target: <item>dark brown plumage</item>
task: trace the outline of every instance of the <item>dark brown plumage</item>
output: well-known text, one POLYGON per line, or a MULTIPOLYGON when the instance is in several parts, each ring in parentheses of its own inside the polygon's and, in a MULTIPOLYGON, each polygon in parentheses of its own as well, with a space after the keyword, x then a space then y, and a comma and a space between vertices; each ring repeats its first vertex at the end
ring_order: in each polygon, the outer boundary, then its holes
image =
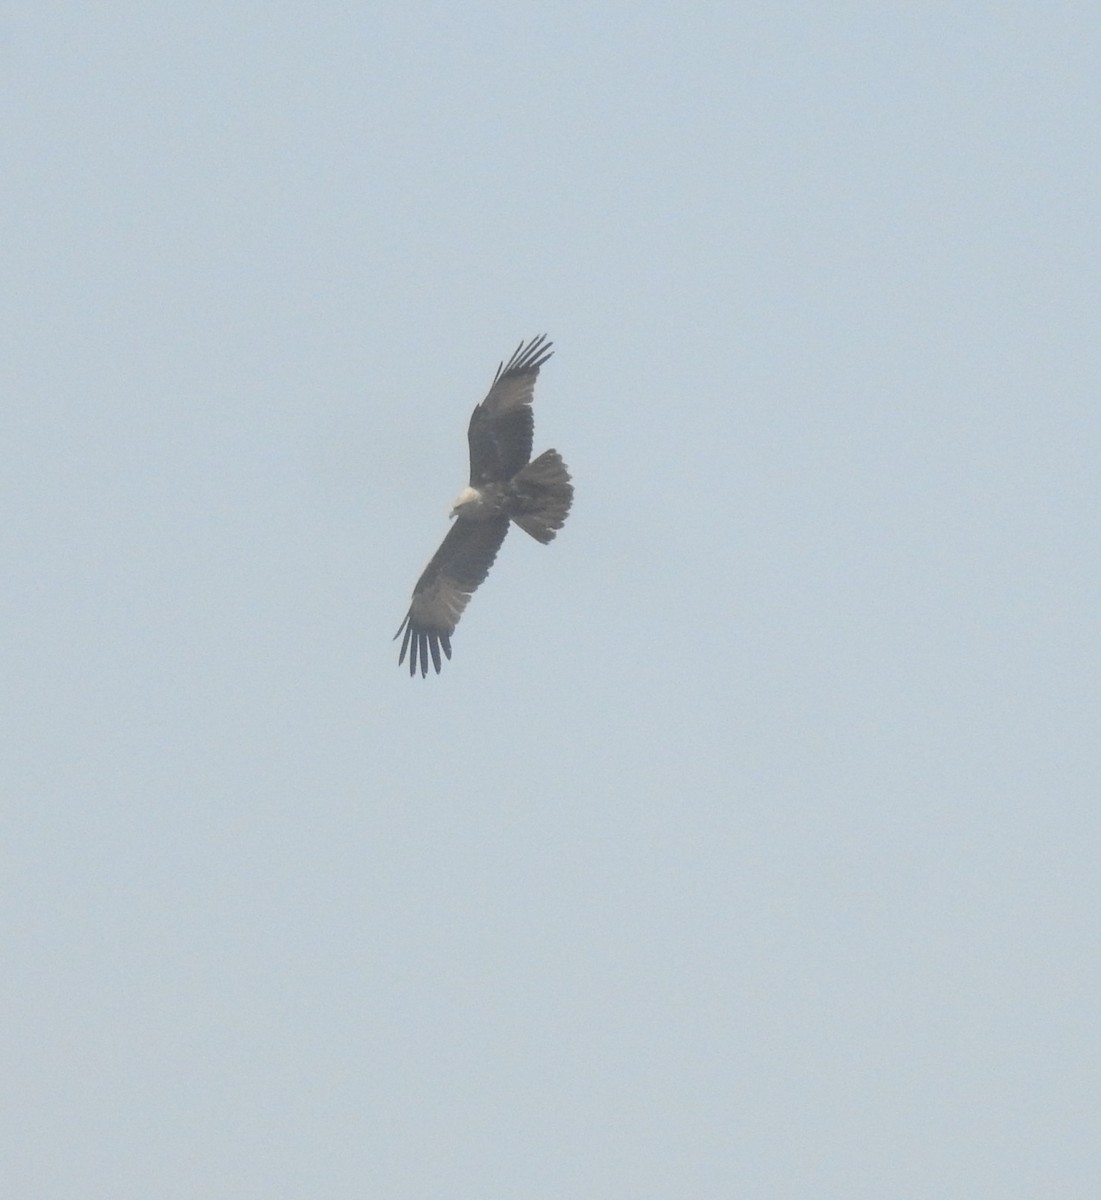
POLYGON ((566 466, 556 450, 548 450, 530 462, 533 434, 532 399, 538 371, 552 354, 552 345, 544 335, 521 344, 507 363, 501 363, 486 398, 474 409, 468 429, 470 484, 457 498, 451 514, 455 522, 415 586, 409 610, 394 638, 404 634, 398 664, 409 654, 410 675, 427 675, 430 658, 437 673, 441 670, 441 651, 450 660, 450 639, 472 593, 484 581, 512 521, 541 543, 550 543, 567 518, 574 493, 566 466))

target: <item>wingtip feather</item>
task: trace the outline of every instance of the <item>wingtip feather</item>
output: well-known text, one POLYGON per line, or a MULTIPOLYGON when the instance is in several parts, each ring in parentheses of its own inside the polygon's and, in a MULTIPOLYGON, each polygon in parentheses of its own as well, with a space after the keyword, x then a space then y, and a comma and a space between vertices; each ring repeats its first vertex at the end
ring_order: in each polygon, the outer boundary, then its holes
POLYGON ((547 341, 548 334, 544 333, 533 338, 526 345, 522 340, 508 361, 500 363, 494 378, 494 383, 511 374, 537 373, 540 368, 553 355, 553 343, 547 341))

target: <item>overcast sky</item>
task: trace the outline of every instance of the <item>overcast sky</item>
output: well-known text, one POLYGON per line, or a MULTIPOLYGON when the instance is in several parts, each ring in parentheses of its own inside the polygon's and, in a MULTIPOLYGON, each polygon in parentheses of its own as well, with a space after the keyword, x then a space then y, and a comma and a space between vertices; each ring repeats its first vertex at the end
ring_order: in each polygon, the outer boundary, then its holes
POLYGON ((43 3, 2 20, 0 463, 4 711, 0 732, 4 1194, 20 1200, 384 1200, 1081 1198, 1101 1196, 1101 653, 1101 416, 1101 25, 1095 4, 218 3, 43 3), (559 448, 577 484, 571 520, 549 548, 514 530, 460 625, 442 675, 410 681, 391 638, 466 476, 465 426, 501 358, 544 331, 557 348, 537 383, 535 449, 559 448))

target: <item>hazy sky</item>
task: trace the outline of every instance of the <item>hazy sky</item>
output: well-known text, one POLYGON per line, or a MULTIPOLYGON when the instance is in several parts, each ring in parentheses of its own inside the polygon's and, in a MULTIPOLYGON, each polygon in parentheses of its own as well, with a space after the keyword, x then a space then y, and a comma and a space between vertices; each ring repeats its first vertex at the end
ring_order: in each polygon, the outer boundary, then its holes
POLYGON ((1101 416, 1101 22, 1095 4, 93 4, 45 2, 0 22, 3 131, 0 460, 3 622, 0 871, 5 1195, 22 1200, 384 1200, 1082 1198, 1101 1196, 1101 652, 1101 416), (465 424, 503 356, 543 331, 557 347, 537 386, 535 449, 559 448, 578 489, 571 521, 548 549, 514 531, 459 627, 443 675, 410 681, 390 640, 466 475, 465 424))

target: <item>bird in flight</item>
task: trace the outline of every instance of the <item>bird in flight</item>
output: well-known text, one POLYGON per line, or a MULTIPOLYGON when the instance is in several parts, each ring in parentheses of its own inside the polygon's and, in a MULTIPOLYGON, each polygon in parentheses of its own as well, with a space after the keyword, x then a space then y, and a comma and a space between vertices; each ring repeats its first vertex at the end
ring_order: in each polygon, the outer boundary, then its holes
POLYGON ((404 633, 399 656, 399 666, 408 654, 411 678, 420 666, 422 678, 428 674, 429 656, 437 674, 441 669, 440 650, 451 659, 451 637, 472 593, 485 579, 512 522, 543 544, 551 542, 568 517, 573 495, 570 475, 559 453, 551 448, 531 461, 533 433, 532 391, 540 369, 553 352, 544 334, 518 347, 508 362, 500 365, 486 398, 475 407, 468 428, 470 481, 456 499, 450 514, 455 522, 415 585, 411 605, 394 639, 404 633))

